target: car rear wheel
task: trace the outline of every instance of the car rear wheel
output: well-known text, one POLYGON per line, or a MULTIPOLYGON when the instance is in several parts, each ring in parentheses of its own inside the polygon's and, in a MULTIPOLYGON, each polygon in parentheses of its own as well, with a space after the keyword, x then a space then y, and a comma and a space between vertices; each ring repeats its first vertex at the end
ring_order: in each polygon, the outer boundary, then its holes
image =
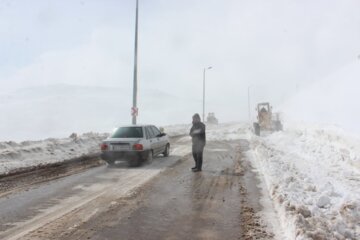
POLYGON ((110 168, 115 166, 115 161, 106 161, 108 166, 109 168, 110 166, 110 168))
POLYGON ((163 153, 164 157, 168 157, 170 152, 170 146, 171 145, 167 144, 164 152, 163 153))
POLYGON ((153 152, 151 149, 149 152, 146 160, 150 163, 153 161, 153 152))
POLYGON ((141 162, 139 159, 132 159, 131 161, 130 159, 128 163, 130 167, 136 167, 140 166, 141 162))

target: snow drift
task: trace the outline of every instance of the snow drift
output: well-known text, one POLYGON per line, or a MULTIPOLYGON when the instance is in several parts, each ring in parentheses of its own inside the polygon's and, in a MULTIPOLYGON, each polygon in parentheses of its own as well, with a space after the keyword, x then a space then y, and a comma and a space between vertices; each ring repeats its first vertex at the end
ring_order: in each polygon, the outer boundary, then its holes
POLYGON ((252 151, 248 153, 253 159, 254 166, 258 169, 266 184, 270 195, 278 211, 283 227, 289 239, 358 239, 360 233, 360 140, 348 135, 343 131, 336 128, 325 128, 306 126, 300 126, 280 132, 262 138, 254 136, 251 141, 252 151))

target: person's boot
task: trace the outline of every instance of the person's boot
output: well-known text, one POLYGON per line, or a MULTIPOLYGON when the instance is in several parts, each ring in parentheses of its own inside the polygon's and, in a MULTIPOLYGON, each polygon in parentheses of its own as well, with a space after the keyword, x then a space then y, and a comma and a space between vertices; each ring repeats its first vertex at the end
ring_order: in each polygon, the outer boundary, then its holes
POLYGON ((190 169, 193 171, 196 169, 197 169, 197 164, 198 166, 197 161, 197 155, 195 154, 193 154, 194 159, 195 163, 195 166, 190 169))

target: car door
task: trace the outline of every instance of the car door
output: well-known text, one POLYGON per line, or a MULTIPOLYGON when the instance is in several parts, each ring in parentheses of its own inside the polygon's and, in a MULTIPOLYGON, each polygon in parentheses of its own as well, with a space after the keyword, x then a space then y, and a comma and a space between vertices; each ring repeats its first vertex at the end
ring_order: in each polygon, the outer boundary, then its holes
POLYGON ((152 129, 157 139, 157 153, 159 154, 165 151, 165 148, 166 144, 164 140, 164 137, 160 136, 161 134, 160 130, 157 127, 153 126, 152 125, 152 129))
POLYGON ((155 156, 158 147, 157 146, 158 141, 155 134, 152 130, 150 126, 147 126, 145 129, 147 137, 147 139, 149 143, 150 147, 153 151, 153 152, 155 156))

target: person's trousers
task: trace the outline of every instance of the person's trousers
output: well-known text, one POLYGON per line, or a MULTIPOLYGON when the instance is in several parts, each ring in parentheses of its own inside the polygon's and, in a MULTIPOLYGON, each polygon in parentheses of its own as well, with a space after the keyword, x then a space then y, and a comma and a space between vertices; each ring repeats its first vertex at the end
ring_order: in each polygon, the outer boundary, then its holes
POLYGON ((200 146, 194 145, 192 147, 192 152, 195 163, 195 167, 200 170, 202 169, 203 158, 203 154, 204 146, 200 146))

